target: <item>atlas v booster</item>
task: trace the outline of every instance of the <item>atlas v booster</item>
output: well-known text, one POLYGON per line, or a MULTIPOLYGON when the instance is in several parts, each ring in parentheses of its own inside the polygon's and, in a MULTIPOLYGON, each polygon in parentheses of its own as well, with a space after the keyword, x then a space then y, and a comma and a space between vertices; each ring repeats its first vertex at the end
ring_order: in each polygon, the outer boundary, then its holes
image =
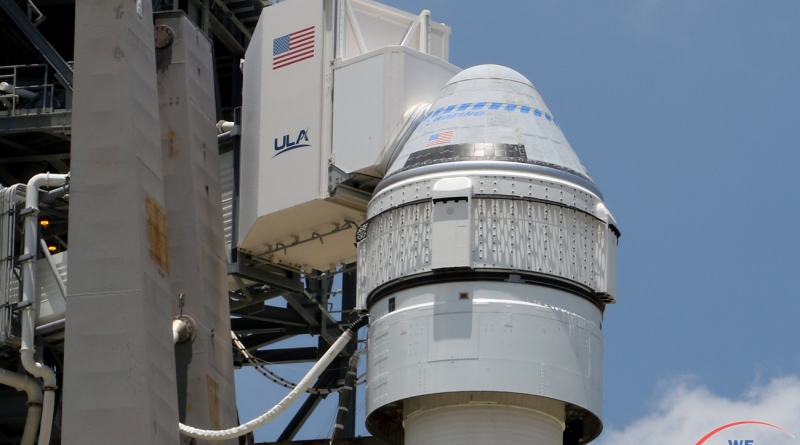
POLYGON ((393 444, 583 444, 595 439, 602 429, 602 324, 605 305, 614 302, 616 249, 619 233, 600 193, 535 88, 524 76, 504 66, 484 65, 464 70, 447 82, 428 112, 392 160, 369 205, 367 219, 357 233, 359 306, 370 311, 366 404, 367 426, 371 433, 393 444))

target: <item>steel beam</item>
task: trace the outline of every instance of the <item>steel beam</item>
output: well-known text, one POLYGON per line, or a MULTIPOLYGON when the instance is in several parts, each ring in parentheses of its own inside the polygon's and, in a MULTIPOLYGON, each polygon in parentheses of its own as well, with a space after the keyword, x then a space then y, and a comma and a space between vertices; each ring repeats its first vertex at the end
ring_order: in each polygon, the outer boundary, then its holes
POLYGON ((210 23, 212 32, 229 51, 234 55, 238 57, 244 57, 245 50, 233 36, 229 32, 224 26, 213 14, 209 14, 208 18, 210 23))
POLYGON ((28 132, 65 133, 71 132, 72 120, 72 115, 71 110, 57 110, 52 113, 34 114, 26 114, 0 117, 0 134, 24 133, 28 132))
POLYGON ((228 14, 228 17, 231 21, 242 33, 246 38, 248 42, 252 39, 252 35, 248 29, 238 20, 235 13, 231 12, 225 3, 221 0, 214 0, 216 5, 223 11, 228 14))
POLYGON ((295 310, 311 327, 319 327, 320 323, 314 308, 316 304, 312 305, 304 305, 308 301, 303 294, 288 294, 284 296, 289 306, 295 310))
POLYGON ((21 180, 17 178, 12 174, 4 167, 0 164, 0 182, 5 185, 9 186, 17 183, 21 180))
MULTIPOLYGON (((355 269, 355 264, 351 264, 344 268, 349 270, 342 275, 342 306, 341 319, 343 325, 348 325, 358 319, 358 315, 352 311, 356 306, 357 301, 357 273, 355 269)), ((356 431, 357 391, 358 387, 354 385, 352 391, 346 419, 342 433, 343 439, 355 437, 356 431)), ((349 361, 342 360, 343 365, 339 376, 340 380, 344 380, 348 369, 349 361)), ((357 338, 347 346, 346 351, 351 355, 354 353, 358 345, 357 338)))
POLYGON ((28 147, 22 144, 12 141, 7 140, 2 138, 0 138, 0 144, 6 145, 19 150, 25 151, 30 150, 28 147))
POLYGON ((61 160, 55 159, 48 159, 47 162, 48 162, 61 174, 65 174, 69 172, 69 167, 66 163, 61 160))
POLYGON ((282 296, 286 292, 280 289, 270 289, 257 293, 252 293, 252 301, 242 300, 230 301, 230 309, 232 312, 255 305, 261 304, 265 301, 282 296))
POLYGON ((255 350, 262 347, 270 345, 293 336, 307 333, 308 332, 301 329, 288 327, 282 327, 280 332, 263 334, 255 334, 247 336, 241 339, 242 343, 247 350, 255 350))
POLYGON ((56 76, 59 81, 67 90, 72 91, 73 87, 73 74, 72 70, 69 66, 50 44, 47 40, 32 23, 28 20, 27 16, 16 4, 13 0, 0 0, 0 7, 2 7, 11 19, 36 48, 42 56, 53 68, 56 76))
MULTIPOLYGON (((286 364, 297 363, 314 362, 318 360, 318 348, 314 347, 304 347, 300 348, 272 349, 261 350, 257 350, 252 353, 256 358, 270 363, 279 364, 286 364)), ((243 365, 250 364, 244 361, 243 365)))
MULTIPOLYGON (((265 334, 282 333, 286 332, 286 325, 264 321, 252 320, 239 318, 231 319, 231 330, 238 334, 265 334)), ((307 332, 307 328, 306 330, 302 332, 307 332)))
POLYGON ((247 260, 240 252, 237 261, 233 263, 228 263, 228 274, 237 276, 268 285, 272 288, 279 289, 290 292, 301 292, 305 289, 300 281, 299 276, 290 278, 284 275, 255 268, 246 264, 247 260))
POLYGON ((29 162, 47 161, 49 162, 54 161, 58 161, 70 158, 70 153, 63 153, 61 154, 47 154, 27 156, 10 157, 4 158, 0 158, 0 164, 20 163, 29 162))
POLYGON ((243 329, 249 326, 257 326, 261 323, 268 322, 284 325, 295 326, 308 326, 307 321, 299 314, 295 310, 271 306, 264 306, 261 311, 252 313, 240 313, 240 311, 232 312, 232 315, 238 316, 243 318, 235 319, 235 324, 232 320, 232 327, 238 327, 243 329))
MULTIPOLYGON (((278 441, 291 441, 297 434, 321 401, 328 395, 313 394, 309 394, 304 402, 279 437, 278 441)), ((319 378, 313 387, 317 389, 330 388, 338 381, 339 372, 338 368, 340 364, 338 360, 334 360, 319 378)))

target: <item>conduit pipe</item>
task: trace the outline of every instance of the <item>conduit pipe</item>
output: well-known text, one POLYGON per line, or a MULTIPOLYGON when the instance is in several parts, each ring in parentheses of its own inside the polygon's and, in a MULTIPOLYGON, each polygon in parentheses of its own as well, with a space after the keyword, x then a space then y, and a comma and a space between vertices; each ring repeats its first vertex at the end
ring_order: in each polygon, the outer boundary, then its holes
POLYGON ((180 316, 173 319, 172 323, 173 343, 176 344, 181 343, 190 339, 194 331, 194 321, 187 316, 180 316))
POLYGON ((25 426, 20 445, 33 445, 42 410, 42 392, 38 384, 33 378, 0 368, 0 383, 14 388, 19 391, 25 391, 27 394, 27 399, 28 411, 25 426))
POLYGON ((188 426, 181 423, 179 427, 182 434, 189 437, 205 440, 225 440, 242 436, 268 423, 290 406, 301 396, 305 393, 308 388, 330 364, 337 355, 342 351, 359 329, 367 324, 369 316, 363 316, 353 323, 331 346, 328 350, 289 394, 271 409, 260 416, 244 424, 225 430, 204 430, 188 426))
POLYGON ((27 258, 22 266, 23 277, 22 290, 21 312, 22 324, 20 356, 24 369, 35 377, 44 379, 42 388, 44 392, 38 445, 48 445, 50 440, 57 385, 56 377, 52 369, 37 362, 34 357, 35 350, 34 335, 36 311, 35 278, 35 266, 38 232, 37 228, 38 220, 39 187, 55 187, 64 185, 69 178, 69 174, 52 174, 46 173, 33 176, 27 184, 26 193, 26 207, 27 213, 24 222, 24 242, 23 257, 27 258))
POLYGON ((37 93, 21 88, 16 87, 8 82, 0 82, 0 91, 10 94, 15 95, 23 99, 29 100, 34 99, 37 95, 37 93))
POLYGON ((360 358, 360 355, 364 353, 367 349, 358 349, 350 359, 342 391, 340 393, 340 399, 333 431, 331 436, 330 445, 339 445, 342 441, 343 433, 351 402, 353 390, 356 385, 357 377, 357 370, 360 358))

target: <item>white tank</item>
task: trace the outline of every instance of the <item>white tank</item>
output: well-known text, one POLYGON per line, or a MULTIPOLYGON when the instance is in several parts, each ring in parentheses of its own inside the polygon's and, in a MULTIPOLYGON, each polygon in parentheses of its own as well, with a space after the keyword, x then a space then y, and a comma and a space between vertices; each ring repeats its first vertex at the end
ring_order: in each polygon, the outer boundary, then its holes
POLYGON ((536 89, 525 77, 506 67, 485 64, 462 71, 446 84, 426 116, 391 162, 368 207, 367 221, 358 230, 358 305, 370 313, 369 349, 367 373, 367 428, 375 435, 393 444, 493 443, 580 444, 594 440, 602 429, 602 324, 605 305, 614 302, 616 250, 619 233, 600 192, 564 136, 536 89))

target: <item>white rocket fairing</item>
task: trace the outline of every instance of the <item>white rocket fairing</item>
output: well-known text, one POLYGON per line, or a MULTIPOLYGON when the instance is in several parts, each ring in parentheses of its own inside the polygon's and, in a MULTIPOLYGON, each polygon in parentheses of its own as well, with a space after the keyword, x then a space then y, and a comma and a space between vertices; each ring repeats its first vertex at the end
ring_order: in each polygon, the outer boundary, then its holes
POLYGON ((487 65, 466 69, 448 81, 425 117, 390 164, 369 205, 368 220, 358 233, 358 285, 360 307, 370 311, 367 405, 367 427, 373 434, 393 443, 421 444, 492 443, 582 444, 593 440, 602 430, 602 321, 605 305, 614 301, 616 245, 619 233, 601 195, 533 85, 519 73, 501 66, 487 65))

